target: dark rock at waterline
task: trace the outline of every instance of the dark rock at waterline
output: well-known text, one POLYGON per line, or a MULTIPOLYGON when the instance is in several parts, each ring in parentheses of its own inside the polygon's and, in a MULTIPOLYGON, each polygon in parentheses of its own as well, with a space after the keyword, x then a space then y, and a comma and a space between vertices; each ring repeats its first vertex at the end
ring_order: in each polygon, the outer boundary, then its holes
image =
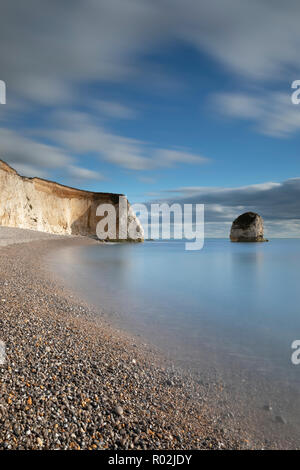
POLYGON ((261 216, 256 213, 252 212, 248 212, 241 215, 233 221, 230 234, 230 240, 233 242, 260 242, 269 241, 264 238, 264 229, 263 220, 261 216))

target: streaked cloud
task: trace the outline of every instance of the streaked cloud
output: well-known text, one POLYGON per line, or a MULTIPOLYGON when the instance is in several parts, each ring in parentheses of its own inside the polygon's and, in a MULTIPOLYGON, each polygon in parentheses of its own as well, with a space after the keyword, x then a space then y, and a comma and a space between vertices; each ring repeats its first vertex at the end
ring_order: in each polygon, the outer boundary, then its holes
POLYGON ((95 180, 97 181, 105 179, 103 175, 96 171, 88 169, 73 165, 69 165, 68 168, 68 172, 71 177, 80 181, 83 180, 95 180))
POLYGON ((212 0, 206 3, 195 0, 163 0, 156 2, 145 0, 77 0, 72 6, 58 1, 27 0, 25 4, 16 0, 11 0, 1 7, 0 27, 1 35, 1 69, 10 88, 21 95, 42 102, 48 101, 59 102, 70 99, 73 84, 98 80, 121 81, 137 76, 141 79, 141 71, 144 67, 146 78, 148 65, 145 55, 159 45, 182 42, 206 53, 235 73, 254 79, 281 79, 290 71, 295 73, 300 71, 298 56, 300 43, 298 22, 300 11, 300 4, 295 0, 283 3, 278 0, 272 2, 227 0, 225 9, 222 0, 212 0))
POLYGON ((161 192, 160 200, 171 203, 176 202, 183 204, 205 204, 205 219, 207 226, 211 230, 219 224, 218 234, 228 230, 228 225, 240 214, 247 211, 251 211, 258 212, 264 219, 269 233, 278 236, 295 236, 300 237, 300 177, 286 180, 280 183, 274 182, 268 182, 260 184, 231 188, 215 187, 217 188, 193 187, 178 188, 161 192), (174 195, 170 197, 163 197, 165 193, 170 193, 174 195))
POLYGON ((64 167, 71 163, 71 158, 60 148, 54 145, 48 145, 22 135, 18 132, 10 129, 0 128, 0 152, 1 158, 12 165, 25 164, 31 165, 43 169, 50 169, 64 167))
POLYGON ((254 123, 254 129, 263 134, 275 137, 286 137, 300 130, 300 107, 291 103, 291 92, 289 88, 286 93, 276 92, 264 92, 264 94, 258 93, 256 95, 244 93, 220 93, 215 95, 212 100, 215 109, 218 109, 222 114, 232 118, 249 120, 247 121, 254 123))
POLYGON ((210 161, 208 158, 198 155, 189 153, 185 151, 168 149, 158 149, 155 153, 155 157, 158 163, 161 162, 161 166, 173 166, 177 163, 194 164, 204 164, 210 161))
POLYGON ((137 114, 135 110, 130 107, 120 103, 113 101, 99 100, 94 104, 94 108, 101 114, 110 118, 121 119, 132 119, 136 118, 137 114))
POLYGON ((68 112, 61 113, 53 119, 54 123, 60 122, 59 128, 51 131, 47 131, 43 134, 55 141, 68 153, 83 154, 87 154, 92 153, 98 156, 99 160, 108 162, 126 169, 140 171, 161 168, 167 168, 182 164, 202 165, 209 162, 209 158, 194 154, 184 150, 155 148, 155 144, 134 139, 115 134, 111 132, 105 127, 99 124, 90 116, 84 113, 75 113, 68 112))
MULTIPOLYGON (((171 119, 167 126, 172 143, 147 141, 145 128, 137 135, 129 120, 137 117, 137 111, 129 100, 134 86, 161 89, 164 94, 173 93, 175 101, 185 83, 186 75, 179 73, 172 77, 167 60, 158 60, 156 54, 176 51, 185 46, 213 63, 212 68, 217 75, 230 77, 230 83, 235 85, 234 93, 224 92, 220 87, 213 97, 214 113, 221 111, 228 118, 246 121, 257 132, 273 137, 292 137, 300 128, 300 108, 291 104, 289 84, 300 75, 299 49, 300 43, 299 25, 300 7, 299 1, 279 2, 227 0, 225 8, 223 0, 200 2, 196 0, 161 0, 157 3, 146 0, 77 0, 70 5, 56 0, 28 0, 24 2, 12 0, 1 5, 0 28, 1 48, 0 53, 1 77, 7 84, 7 106, 0 110, 0 156, 25 174, 46 176, 58 168, 62 177, 79 178, 86 181, 100 179, 106 176, 84 165, 91 155, 100 162, 143 174, 140 178, 147 178, 146 172, 156 179, 159 170, 190 165, 206 165, 214 155, 203 155, 194 140, 189 150, 189 138, 175 139, 171 119), (114 84, 122 84, 117 93, 101 94, 109 82, 111 92, 114 84), (49 124, 53 110, 65 110, 49 124), (26 109, 30 110, 32 120, 27 129, 26 109), (75 109, 89 110, 89 117, 75 109), (187 140, 186 148, 177 147, 187 140)), ((168 193, 181 200, 205 202, 208 206, 207 215, 211 224, 226 223, 243 210, 256 209, 276 228, 277 220, 298 219, 298 178, 284 182, 236 188, 179 188, 180 192, 168 193)), ((159 105, 158 99, 147 117, 154 115, 159 105)), ((207 76, 198 67, 199 79, 207 76)))
POLYGON ((152 184, 156 182, 156 179, 155 178, 150 176, 146 176, 142 175, 143 176, 137 176, 139 177, 137 179, 141 182, 147 184, 152 184))
POLYGON ((10 166, 15 169, 18 173, 20 175, 31 178, 32 177, 36 177, 44 179, 48 179, 48 171, 45 169, 40 168, 38 165, 32 165, 28 163, 16 162, 9 162, 10 166))
POLYGON ((9 164, 23 176, 34 177, 48 178, 51 171, 58 169, 68 177, 71 177, 74 181, 79 182, 86 180, 99 180, 104 179, 103 175, 95 171, 76 165, 76 159, 71 156, 61 148, 55 145, 50 145, 26 136, 21 135, 20 133, 10 129, 0 128, 0 158, 9 164))

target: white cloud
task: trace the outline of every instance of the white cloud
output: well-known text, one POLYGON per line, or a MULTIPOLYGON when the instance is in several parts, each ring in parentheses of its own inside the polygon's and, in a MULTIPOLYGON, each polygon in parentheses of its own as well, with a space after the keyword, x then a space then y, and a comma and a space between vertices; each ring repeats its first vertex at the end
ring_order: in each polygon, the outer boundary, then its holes
POLYGON ((25 165, 32 165, 38 168, 51 169, 66 166, 71 163, 71 158, 61 149, 56 146, 48 145, 23 136, 17 132, 9 129, 0 128, 0 157, 7 162, 10 163, 25 165))
POLYGON ((261 117, 263 113, 263 105, 262 100, 254 96, 248 95, 244 93, 221 93, 214 95, 213 100, 216 109, 219 109, 221 113, 234 117, 242 119, 257 119, 261 117))
POLYGON ((260 133, 275 137, 286 137, 300 130, 300 107, 291 102, 291 93, 290 90, 286 93, 276 92, 270 92, 263 95, 256 95, 244 93, 222 93, 214 95, 213 99, 214 109, 218 109, 221 113, 230 117, 240 119, 245 119, 255 123, 255 129, 260 133))
POLYGON ((208 158, 199 155, 191 154, 191 153, 179 150, 159 149, 155 152, 155 156, 158 162, 161 162, 161 166, 172 166, 177 163, 196 164, 203 164, 209 162, 208 158))
POLYGON ((45 169, 41 169, 39 166, 35 166, 30 164, 11 161, 9 163, 11 167, 17 171, 19 175, 25 176, 30 178, 33 177, 38 177, 40 178, 47 179, 48 177, 47 171, 45 169))
POLYGON ((139 176, 138 179, 141 182, 147 184, 151 184, 155 183, 156 179, 153 177, 143 176, 139 176))
POLYGON ((172 4, 172 16, 178 18, 181 14, 181 20, 178 30, 178 34, 200 49, 205 50, 230 69, 237 73, 245 76, 249 79, 266 79, 275 80, 282 79, 290 70, 299 71, 298 53, 300 44, 299 23, 300 4, 295 0, 283 3, 278 0, 270 2, 264 2, 260 0, 253 0, 245 2, 238 0, 227 0, 225 5, 223 0, 212 0, 208 2, 200 2, 193 0, 185 2, 184 7, 180 0, 174 0, 172 4))
POLYGON ((54 103, 66 104, 72 100, 72 88, 71 84, 67 84, 64 80, 55 77, 28 75, 25 74, 21 79, 16 80, 19 94, 30 100, 35 101, 43 105, 51 105, 54 103))
POLYGON ((113 101, 98 100, 94 105, 97 111, 103 114, 108 117, 112 118, 121 119, 134 119, 137 115, 136 111, 129 107, 117 102, 113 101))
POLYGON ((114 134, 107 130, 107 129, 96 124, 91 117, 83 113, 60 113, 54 120, 60 124, 59 128, 53 131, 44 133, 56 142, 59 142, 66 152, 71 152, 79 154, 95 153, 99 159, 130 170, 135 170, 139 171, 171 167, 177 164, 202 164, 207 163, 210 159, 184 151, 169 149, 156 149, 147 142, 129 138, 114 134))
POLYGON ((79 0, 71 6, 57 1, 47 1, 42 4, 37 0, 27 0, 26 6, 16 0, 12 0, 5 5, 1 5, 0 27, 1 35, 1 68, 9 90, 44 103, 52 98, 56 103, 68 96, 71 84, 94 80, 114 80, 119 81, 132 75, 137 70, 135 57, 156 40, 155 28, 158 33, 164 20, 160 21, 159 9, 147 1, 123 0, 106 0, 100 2, 95 0, 79 0), (33 91, 36 86, 36 95, 33 91))
POLYGON ((0 55, 2 78, 7 82, 9 94, 13 91, 43 103, 59 102, 70 98, 73 84, 99 80, 120 81, 130 79, 137 75, 142 80, 141 70, 145 70, 145 79, 150 68, 145 55, 158 45, 185 42, 210 55, 223 64, 230 70, 252 79, 267 78, 271 80, 286 77, 291 70, 294 74, 300 71, 298 56, 300 43, 299 26, 300 3, 294 0, 285 3, 275 0, 271 3, 258 0, 243 2, 239 0, 227 0, 225 6, 223 0, 211 0, 205 3, 194 0, 162 0, 156 3, 145 0, 78 0, 70 6, 64 2, 52 1, 27 0, 26 4, 17 0, 11 0, 1 7, 0 25, 1 37, 1 51, 0 55))
MULTIPOLYGON (((300 48, 299 20, 300 2, 293 0, 285 3, 275 0, 271 3, 259 0, 243 2, 239 0, 227 0, 225 8, 223 0, 204 2, 197 0, 162 0, 153 3, 146 0, 78 0, 70 6, 63 2, 31 0, 24 2, 12 0, 1 6, 0 25, 1 48, 0 52, 1 78, 7 83, 7 114, 11 101, 24 102, 28 99, 42 105, 70 104, 72 99, 86 104, 83 85, 96 84, 103 81, 141 83, 160 80, 169 89, 166 71, 151 56, 151 52, 159 47, 163 52, 168 45, 188 44, 218 61, 229 71, 256 85, 261 79, 263 84, 284 80, 288 84, 300 74, 299 52, 300 48)), ((173 166, 177 164, 205 164, 205 157, 176 149, 156 149, 151 144, 119 135, 88 121, 79 114, 77 125, 74 124, 75 112, 70 121, 65 121, 52 133, 54 144, 50 145, 18 135, 12 131, 0 129, 0 151, 3 158, 15 164, 45 172, 52 168, 65 168, 76 163, 69 154, 94 153, 101 159, 130 170, 148 170, 173 166)), ((258 131, 271 136, 287 136, 300 129, 300 113, 298 107, 291 104, 289 90, 285 95, 273 92, 263 96, 258 93, 220 94, 217 97, 224 112, 233 117, 248 119, 253 122, 258 131)), ((134 110, 116 101, 101 100, 99 104, 104 116, 126 119, 134 117, 134 110)))
POLYGON ((257 184, 243 186, 226 188, 222 187, 207 187, 203 186, 185 187, 180 187, 178 188, 165 190, 164 193, 173 193, 178 196, 182 197, 207 196, 220 197, 225 197, 229 194, 241 193, 246 194, 255 194, 259 192, 269 191, 269 190, 280 187, 282 183, 272 182, 266 182, 257 184))
POLYGON ((15 131, 4 128, 0 128, 0 158, 9 164, 23 176, 32 177, 49 178, 49 172, 59 169, 61 174, 67 177, 71 176, 76 183, 86 180, 101 180, 105 177, 98 172, 84 168, 75 164, 75 159, 63 149, 56 146, 42 143, 38 141, 21 135, 15 131))
POLYGON ((72 152, 80 154, 95 153, 100 160, 104 160, 127 169, 136 170, 146 170, 152 168, 152 163, 151 159, 143 155, 144 151, 142 142, 113 134, 107 131, 103 128, 97 127, 92 124, 87 126, 79 128, 70 128, 63 130, 53 131, 52 136, 54 140, 59 142, 63 147, 72 152))
POLYGON ((68 173, 73 177, 80 180, 103 180, 104 176, 98 172, 88 169, 73 165, 69 165, 68 168, 68 173))

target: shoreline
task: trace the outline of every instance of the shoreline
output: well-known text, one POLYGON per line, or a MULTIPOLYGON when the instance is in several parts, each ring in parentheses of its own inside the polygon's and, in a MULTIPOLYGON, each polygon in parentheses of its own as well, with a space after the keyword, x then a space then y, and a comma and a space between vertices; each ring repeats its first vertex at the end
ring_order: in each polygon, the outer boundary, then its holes
MULTIPOLYGON (((135 312, 131 318, 132 311, 126 307, 123 313, 122 303, 115 302, 114 297, 117 293, 117 284, 114 285, 114 277, 105 272, 111 268, 104 262, 101 270, 101 261, 106 259, 106 250, 115 251, 101 244, 97 246, 80 246, 73 248, 67 244, 56 251, 49 252, 46 262, 50 262, 52 273, 59 278, 63 285, 67 284, 72 289, 78 286, 81 298, 94 305, 97 310, 100 305, 104 316, 115 331, 128 333, 132 336, 142 338, 143 342, 155 345, 157 356, 167 358, 168 363, 174 364, 177 370, 188 371, 196 382, 204 384, 209 391, 207 400, 210 409, 215 418, 215 422, 220 423, 225 433, 231 435, 233 431, 247 439, 251 449, 299 449, 298 439, 300 428, 299 415, 298 411, 300 402, 299 388, 296 375, 284 373, 275 364, 270 364, 267 359, 253 351, 252 356, 242 353, 243 349, 237 349, 229 343, 227 348, 218 340, 219 332, 215 330, 193 343, 193 336, 186 335, 183 331, 176 335, 171 323, 158 324, 157 314, 165 315, 163 303, 160 304, 160 310, 154 317, 153 325, 143 321, 149 314, 151 298, 138 303, 139 295, 143 297, 142 292, 136 292, 139 309, 132 303, 135 312), (97 261, 97 270, 84 261, 94 254, 97 261), (64 259, 67 266, 59 266, 64 259), (107 284, 107 275, 111 283, 107 284), (108 296, 105 287, 110 290, 108 296), (87 256, 80 256, 83 251, 87 256)), ((133 251, 128 246, 125 251, 133 251)), ((173 322, 170 316, 168 322, 173 322)))
POLYGON ((44 255, 61 244, 96 244, 93 240, 74 237, 50 239, 14 244, 1 248, 0 288, 1 292, 0 339, 6 343, 7 362, 0 369, 1 378, 0 401, 0 449, 206 449, 230 449, 249 448, 249 441, 239 436, 240 431, 226 430, 220 425, 209 402, 207 387, 194 381, 193 377, 177 369, 160 356, 153 346, 146 345, 136 338, 111 326, 107 320, 92 309, 67 288, 59 284, 42 263, 44 255))

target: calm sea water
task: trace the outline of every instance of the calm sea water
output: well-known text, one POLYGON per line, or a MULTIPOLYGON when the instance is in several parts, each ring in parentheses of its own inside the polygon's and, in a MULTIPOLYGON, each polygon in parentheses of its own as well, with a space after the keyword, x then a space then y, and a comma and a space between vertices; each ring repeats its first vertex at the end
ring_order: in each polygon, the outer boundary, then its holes
POLYGON ((141 335, 161 348, 178 362, 197 371, 212 367, 218 370, 235 369, 275 380, 278 386, 291 386, 300 391, 300 367, 291 363, 291 343, 296 339, 300 339, 300 240, 288 239, 275 239, 267 243, 239 244, 220 239, 207 239, 201 251, 185 251, 183 241, 155 241, 142 244, 117 244, 81 247, 67 247, 57 252, 52 262, 63 277, 89 300, 97 304, 121 325, 141 335))

